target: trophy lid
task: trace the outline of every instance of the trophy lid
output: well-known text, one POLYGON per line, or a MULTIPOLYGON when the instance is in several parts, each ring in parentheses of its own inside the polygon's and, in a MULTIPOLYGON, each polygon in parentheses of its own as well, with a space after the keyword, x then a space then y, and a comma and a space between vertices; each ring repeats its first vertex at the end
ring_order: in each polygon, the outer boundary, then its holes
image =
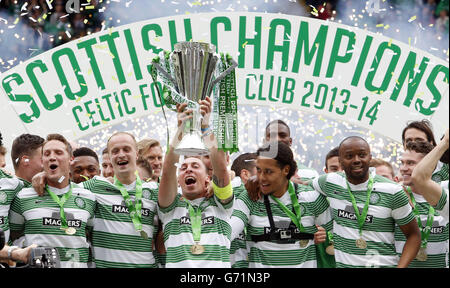
POLYGON ((203 42, 183 41, 179 42, 174 45, 174 51, 180 51, 183 49, 199 49, 204 50, 209 53, 215 53, 216 49, 215 45, 209 43, 203 42))

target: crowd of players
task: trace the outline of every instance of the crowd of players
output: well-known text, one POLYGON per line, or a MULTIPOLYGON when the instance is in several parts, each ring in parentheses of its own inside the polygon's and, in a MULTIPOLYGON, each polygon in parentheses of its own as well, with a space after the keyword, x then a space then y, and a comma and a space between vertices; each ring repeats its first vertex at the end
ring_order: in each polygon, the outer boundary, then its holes
MULTIPOLYGON (((425 120, 408 122, 402 133, 403 149, 399 174, 395 174, 391 164, 381 159, 372 158, 369 144, 360 136, 351 136, 341 140, 339 147, 332 147, 324 160, 324 173, 320 173, 295 161, 290 147, 295 140, 284 120, 275 120, 267 124, 264 145, 256 151, 243 151, 231 164, 229 155, 218 149, 213 131, 206 120, 202 124, 202 137, 210 152, 208 156, 186 157, 177 155, 174 150, 182 134, 180 127, 165 153, 156 139, 136 140, 132 132, 118 132, 111 135, 100 158, 90 148, 82 147, 58 134, 48 134, 45 139, 37 135, 24 134, 14 139, 10 152, 15 172, 0 171, 0 228, 5 231, 8 244, 0 252, 0 260, 11 266, 26 262, 30 249, 36 246, 55 247, 60 255, 62 267, 229 267, 238 268, 287 267, 292 268, 339 267, 422 267, 439 268, 448 267, 448 177, 448 130, 439 143, 435 140, 430 122, 425 120)), ((178 109, 179 126, 193 114, 182 105, 178 109)), ((203 114, 211 112, 211 104, 208 98, 200 103, 203 114)))

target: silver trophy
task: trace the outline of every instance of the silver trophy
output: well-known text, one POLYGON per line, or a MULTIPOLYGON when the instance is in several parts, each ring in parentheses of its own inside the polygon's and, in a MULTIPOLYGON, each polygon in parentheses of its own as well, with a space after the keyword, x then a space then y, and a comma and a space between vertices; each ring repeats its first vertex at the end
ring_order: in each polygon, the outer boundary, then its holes
POLYGON ((175 103, 188 103, 188 108, 193 108, 193 118, 185 122, 183 129, 184 133, 182 139, 173 152, 181 155, 192 156, 207 155, 209 152, 202 140, 201 125, 201 116, 198 102, 211 95, 215 85, 218 83, 237 66, 236 62, 232 60, 232 65, 226 70, 219 75, 218 65, 220 64, 220 57, 215 51, 215 46, 207 43, 193 42, 180 42, 174 45, 174 50, 169 55, 169 57, 161 57, 163 62, 153 64, 158 71, 158 75, 162 76, 164 85, 170 89, 170 99, 165 99, 165 105, 176 112, 175 103), (169 68, 171 71, 167 71, 161 67, 169 68))

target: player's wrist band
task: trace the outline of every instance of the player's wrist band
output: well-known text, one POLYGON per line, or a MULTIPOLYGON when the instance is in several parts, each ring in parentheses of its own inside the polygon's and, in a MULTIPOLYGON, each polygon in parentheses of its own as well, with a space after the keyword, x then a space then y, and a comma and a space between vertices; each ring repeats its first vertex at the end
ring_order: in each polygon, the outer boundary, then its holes
POLYGON ((233 195, 233 192, 231 182, 226 186, 221 188, 222 187, 218 187, 212 180, 213 191, 214 189, 214 194, 221 200, 225 200, 229 198, 233 195))
POLYGON ((207 129, 203 131, 202 130, 202 135, 201 137, 203 138, 212 134, 214 132, 208 128, 209 129, 207 129))

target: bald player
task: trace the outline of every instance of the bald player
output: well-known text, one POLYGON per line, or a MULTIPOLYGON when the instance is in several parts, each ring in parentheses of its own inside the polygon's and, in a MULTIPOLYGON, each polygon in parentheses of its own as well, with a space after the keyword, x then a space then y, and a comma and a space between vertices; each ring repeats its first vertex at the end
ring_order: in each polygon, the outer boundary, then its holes
POLYGON ((339 146, 339 161, 345 173, 339 172, 322 175, 312 181, 311 185, 319 192, 328 197, 333 213, 334 222, 333 227, 333 234, 336 264, 336 268, 353 267, 407 267, 415 257, 420 247, 420 233, 410 205, 408 199, 401 186, 378 175, 371 175, 369 171, 370 161, 372 157, 369 145, 364 139, 356 136, 352 136, 343 140, 339 146), (398 224, 401 230, 407 239, 400 258, 396 254, 394 238, 395 224, 398 224))

